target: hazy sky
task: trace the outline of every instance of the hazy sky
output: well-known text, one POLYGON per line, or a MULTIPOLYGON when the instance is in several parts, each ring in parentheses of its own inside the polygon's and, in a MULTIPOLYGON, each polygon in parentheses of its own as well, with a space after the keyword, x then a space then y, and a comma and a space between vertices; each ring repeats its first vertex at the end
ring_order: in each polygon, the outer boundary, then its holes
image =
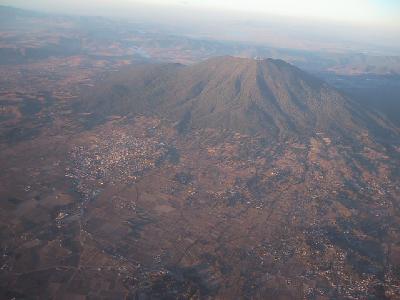
POLYGON ((400 0, 278 0, 183 0, 146 0, 146 3, 150 3, 176 5, 183 5, 216 9, 224 9, 245 11, 261 13, 275 14, 287 16, 303 17, 308 18, 308 17, 338 21, 345 21, 368 24, 400 24, 400 0))
POLYGON ((297 48, 302 49, 308 48, 335 49, 357 49, 361 51, 382 51, 396 55, 400 47, 400 0, 0 0, 1 4, 43 11, 83 15, 94 15, 120 17, 135 22, 151 22, 160 28, 177 34, 184 34, 197 37, 262 43, 272 46, 297 48))
POLYGON ((60 10, 75 11, 78 9, 85 13, 92 11, 108 9, 109 11, 132 7, 136 4, 154 4, 160 6, 195 8, 207 10, 218 10, 262 13, 304 18, 315 18, 333 21, 349 22, 354 23, 370 25, 387 26, 400 26, 400 0, 83 0, 18 0, 6 1, 0 0, 0 3, 50 10, 60 10))

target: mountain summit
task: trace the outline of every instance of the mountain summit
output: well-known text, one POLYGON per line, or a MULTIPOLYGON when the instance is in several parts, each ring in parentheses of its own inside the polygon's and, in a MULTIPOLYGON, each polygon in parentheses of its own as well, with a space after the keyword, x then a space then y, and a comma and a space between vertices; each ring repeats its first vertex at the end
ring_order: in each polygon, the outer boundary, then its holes
POLYGON ((366 131, 390 133, 389 126, 377 116, 361 107, 324 82, 281 60, 268 59, 258 60, 226 56, 214 58, 195 65, 187 66, 176 64, 130 66, 112 75, 92 91, 82 106, 85 110, 98 116, 154 113, 177 122, 177 129, 183 132, 195 128, 221 128, 247 133, 260 133, 275 137, 279 136, 304 135, 315 133, 320 131, 340 133, 346 136, 358 135, 366 131))

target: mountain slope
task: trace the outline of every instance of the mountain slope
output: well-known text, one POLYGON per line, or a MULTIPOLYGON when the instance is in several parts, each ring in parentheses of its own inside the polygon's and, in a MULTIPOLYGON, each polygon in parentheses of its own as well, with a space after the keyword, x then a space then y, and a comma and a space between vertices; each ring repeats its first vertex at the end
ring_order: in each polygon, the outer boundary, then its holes
POLYGON ((79 108, 99 116, 154 113, 176 122, 180 131, 186 131, 192 128, 219 128, 248 133, 261 133, 272 137, 308 135, 321 131, 339 133, 343 136, 354 137, 368 131, 391 136, 395 130, 384 121, 344 96, 324 82, 281 60, 257 60, 229 57, 217 57, 196 65, 184 66, 178 64, 146 65, 129 67, 111 76, 92 91, 79 108))

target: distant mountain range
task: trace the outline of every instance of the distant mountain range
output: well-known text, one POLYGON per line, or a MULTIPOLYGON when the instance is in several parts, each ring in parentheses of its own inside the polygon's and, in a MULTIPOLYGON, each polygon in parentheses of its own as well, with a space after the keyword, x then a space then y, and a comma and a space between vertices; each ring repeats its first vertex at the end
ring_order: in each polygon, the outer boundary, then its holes
POLYGON ((180 35, 175 32, 166 32, 150 24, 138 23, 125 23, 100 17, 82 17, 48 14, 5 6, 0 6, 0 23, 3 31, 12 30, 14 37, 5 39, 0 45, 0 64, 8 64, 25 63, 32 60, 58 56, 85 54, 97 55, 107 49, 110 56, 126 56, 136 61, 152 59, 151 61, 192 63, 220 55, 231 55, 250 58, 255 57, 271 57, 287 61, 305 70, 313 72, 328 72, 343 75, 378 74, 400 74, 400 55, 375 54, 350 51, 336 52, 332 51, 306 50, 272 47, 265 45, 255 45, 242 42, 201 39, 180 35), (46 43, 46 39, 42 36, 45 31, 51 32, 64 38, 59 42, 46 43), (27 43, 25 33, 35 30, 30 36, 31 43, 27 43), (118 45, 112 49, 106 48, 114 43, 118 45), (13 48, 6 42, 12 40, 14 44, 13 48), (26 53, 21 52, 21 48, 27 49, 26 53), (87 43, 81 44, 83 38, 87 43))

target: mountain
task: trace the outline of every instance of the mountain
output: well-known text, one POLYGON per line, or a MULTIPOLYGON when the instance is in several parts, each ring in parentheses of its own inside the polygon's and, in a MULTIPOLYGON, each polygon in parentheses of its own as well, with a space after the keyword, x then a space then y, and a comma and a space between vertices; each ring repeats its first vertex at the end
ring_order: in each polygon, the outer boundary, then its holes
POLYGON ((151 298, 172 297, 230 299, 367 299, 391 299, 389 295, 399 295, 395 287, 400 280, 399 220, 399 129, 377 113, 364 107, 322 81, 281 60, 260 60, 229 57, 217 57, 195 65, 186 66, 175 64, 130 66, 110 75, 83 96, 76 109, 94 123, 70 157, 73 162, 69 175, 80 183, 78 190, 89 201, 85 228, 96 239, 102 241, 102 248, 117 245, 115 252, 127 259, 139 260, 146 268, 167 271, 150 282, 145 290, 135 290, 151 298), (115 202, 124 207, 138 205, 133 212, 115 206, 115 202), (152 262, 153 255, 162 255, 161 264, 152 262), (133 232, 127 232, 122 222, 129 222, 133 232), (99 179, 103 190, 99 194, 99 179))
MULTIPOLYGON (((0 230, 2 254, 0 258, 0 299, 41 299, 383 299, 398 299, 400 283, 400 141, 397 128, 378 114, 356 103, 327 84, 280 60, 259 60, 228 57, 218 57, 195 65, 165 64, 132 65, 99 77, 99 82, 75 99, 70 97, 47 106, 47 94, 39 94, 36 107, 28 97, 20 107, 31 119, 10 125, 12 140, 0 140, 0 197, 0 230)), ((71 79, 66 92, 78 85, 71 79)))
POLYGON ((0 18, 1 16, 0 23, 2 23, 8 21, 16 21, 18 17, 25 18, 23 17, 30 18, 46 17, 46 14, 34 11, 21 9, 13 7, 0 5, 0 18))
POLYGON ((392 136, 396 130, 392 126, 372 112, 364 108, 324 82, 281 60, 268 59, 264 60, 230 57, 231 56, 214 58, 198 64, 187 66, 177 64, 145 65, 128 67, 109 77, 94 88, 84 100, 79 109, 92 113, 100 118, 112 115, 143 114, 153 113, 176 122, 179 131, 185 132, 193 128, 222 128, 244 133, 259 133, 271 137, 281 137, 309 135, 321 132, 340 134, 343 138, 358 136, 368 131, 380 136, 392 136))

